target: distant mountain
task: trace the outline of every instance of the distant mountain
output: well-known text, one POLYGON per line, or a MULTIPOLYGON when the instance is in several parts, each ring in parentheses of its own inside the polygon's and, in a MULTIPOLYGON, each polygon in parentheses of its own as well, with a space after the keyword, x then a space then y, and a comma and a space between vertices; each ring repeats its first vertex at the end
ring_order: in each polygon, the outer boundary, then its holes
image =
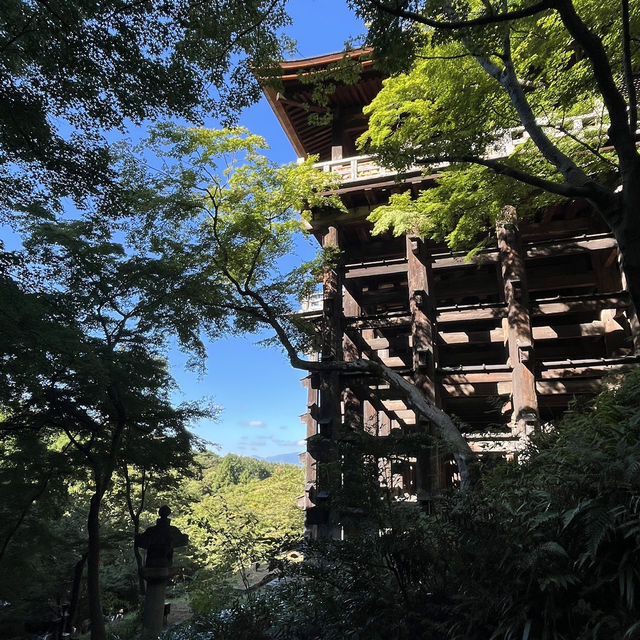
POLYGON ((269 462, 284 464, 288 464, 302 466, 302 464, 299 459, 300 453, 296 452, 291 453, 285 453, 272 456, 264 458, 263 459, 269 462))

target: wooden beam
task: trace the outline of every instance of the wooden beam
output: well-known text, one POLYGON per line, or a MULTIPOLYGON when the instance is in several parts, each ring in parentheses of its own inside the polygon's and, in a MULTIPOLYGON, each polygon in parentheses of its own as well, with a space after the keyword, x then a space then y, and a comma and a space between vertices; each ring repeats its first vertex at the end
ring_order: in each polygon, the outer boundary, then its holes
POLYGON ((510 371, 495 371, 497 372, 477 373, 469 373, 451 374, 441 377, 441 383, 450 385, 470 383, 486 383, 497 384, 503 382, 511 382, 512 375, 510 371))
POLYGON ((406 262, 396 262, 395 261, 387 264, 357 265, 347 265, 345 269, 345 278, 348 279, 368 277, 381 276, 407 272, 407 266, 406 262))
POLYGON ((391 411, 398 412, 403 411, 407 411, 408 409, 404 401, 400 400, 382 400, 382 403, 386 410, 391 411))
POLYGON ((567 238, 561 242, 539 243, 538 244, 532 243, 526 250, 526 259, 542 258, 557 255, 564 255, 578 253, 600 251, 617 247, 617 243, 611 234, 596 234, 591 236, 584 236, 571 238, 567 238))
POLYGON ((533 302, 532 307, 532 314, 535 316, 546 315, 550 316, 571 313, 592 312, 594 313, 606 308, 627 308, 629 305, 627 292, 621 292, 617 295, 603 296, 576 296, 555 302, 542 300, 533 302))
POLYGON ((472 397, 487 396, 491 397, 495 396, 511 394, 513 390, 511 381, 506 381, 502 382, 496 382, 488 383, 484 382, 474 383, 450 384, 442 383, 443 394, 448 397, 472 397))
POLYGON ((438 309, 437 320, 438 325, 443 324, 493 319, 497 321, 506 315, 506 307, 502 304, 496 304, 494 305, 475 305, 458 309, 449 307, 438 309))
POLYGON ((593 395, 599 392, 602 384, 600 378, 594 379, 581 379, 573 380, 569 379, 559 380, 544 380, 536 382, 536 389, 539 394, 546 395, 555 394, 553 395, 564 394, 586 394, 593 395))
MULTIPOLYGON (((569 237, 561 242, 543 243, 545 242, 532 243, 528 246, 525 252, 526 259, 532 259, 558 255, 565 255, 575 253, 583 253, 587 251, 598 251, 618 247, 615 239, 609 234, 596 234, 592 236, 569 237)), ((494 250, 485 250, 468 259, 466 254, 460 253, 446 255, 440 254, 433 255, 433 270, 441 270, 454 268, 467 267, 471 268, 490 263, 495 263, 499 261, 499 252, 494 250)))
POLYGON ((469 344, 500 343, 504 341, 504 333, 501 327, 494 329, 489 329, 485 331, 446 332, 439 332, 439 339, 445 344, 450 346, 454 345, 469 344))
POLYGON ((410 364, 402 358, 398 356, 392 356, 390 357, 380 357, 381 362, 388 367, 393 368, 411 368, 410 364))
POLYGON ((533 342, 529 312, 529 300, 527 276, 520 232, 515 207, 507 206, 502 209, 496 228, 504 288, 504 297, 507 308, 507 315, 503 322, 503 328, 507 340, 509 363, 513 369, 512 374, 511 392, 513 409, 511 421, 512 428, 519 436, 528 436, 538 422, 538 410, 535 381, 533 342))
POLYGON ((566 325, 550 325, 537 327, 533 327, 533 334, 534 340, 539 341, 587 337, 600 337, 604 335, 604 323, 600 321, 592 321, 594 322, 566 325))
POLYGON ((404 313, 398 316, 361 318, 354 321, 348 322, 348 325, 356 329, 382 329, 394 327, 398 327, 410 325, 410 316, 404 313))
POLYGON ((364 338, 367 344, 371 350, 380 350, 392 348, 398 350, 404 350, 409 347, 410 337, 405 335, 401 335, 390 338, 380 337, 382 338, 364 338))

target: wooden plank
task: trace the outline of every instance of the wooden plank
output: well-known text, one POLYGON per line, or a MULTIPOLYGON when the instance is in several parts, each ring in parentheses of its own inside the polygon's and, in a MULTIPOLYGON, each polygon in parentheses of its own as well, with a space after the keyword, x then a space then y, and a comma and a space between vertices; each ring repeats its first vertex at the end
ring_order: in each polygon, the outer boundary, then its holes
POLYGON ((397 350, 409 348, 409 336, 398 336, 390 339, 382 337, 383 338, 367 338, 365 339, 368 346, 373 350, 379 350, 392 348, 397 350))
POLYGON ((443 391, 446 396, 459 398, 464 397, 495 396, 500 395, 506 395, 512 392, 512 381, 504 381, 506 382, 486 383, 441 384, 443 391))
POLYGON ((464 383, 491 383, 496 384, 500 382, 511 382, 512 373, 508 371, 504 371, 502 372, 472 373, 451 374, 441 377, 441 383, 452 385, 464 383))
POLYGON ((389 411, 399 412, 408 410, 406 404, 401 400, 383 400, 382 403, 385 408, 389 411))
POLYGON ((439 335, 441 341, 448 345, 468 344, 499 343, 504 341, 504 333, 501 327, 485 331, 446 332, 440 332, 439 335))
POLYGON ((407 368, 409 365, 400 357, 395 356, 393 357, 381 357, 380 359, 387 367, 394 368, 407 368))
POLYGON ((552 302, 539 301, 532 304, 532 313, 537 316, 542 315, 559 315, 569 313, 592 312, 597 312, 605 308, 625 308, 629 306, 627 294, 623 294, 599 298, 599 297, 552 302))
POLYGON ((601 388, 601 379, 558 380, 545 380, 536 382, 536 389, 538 393, 542 395, 573 394, 596 394, 601 388))
POLYGON ((467 308, 456 310, 449 309, 438 312, 437 321, 440 324, 444 324, 458 322, 465 322, 492 319, 498 320, 506 315, 506 306, 502 305, 493 305, 486 307, 467 308))
POLYGON ((407 272, 407 266, 406 262, 392 263, 387 264, 357 265, 347 265, 345 268, 345 278, 348 279, 386 275, 388 275, 407 272))
POLYGON ((410 424, 409 420, 416 417, 413 411, 406 409, 405 410, 395 411, 396 416, 405 422, 406 424, 410 424))
POLYGON ((411 321, 410 315, 403 315, 401 316, 362 318, 354 321, 348 322, 349 326, 358 329, 383 329, 389 327, 397 327, 409 325, 411 321))
POLYGON ((478 265, 494 263, 498 262, 498 252, 494 250, 480 253, 468 260, 465 254, 458 254, 433 257, 432 266, 433 270, 440 270, 453 268, 468 267, 477 268, 478 265))
POLYGON ((568 325, 545 326, 533 327, 533 334, 534 340, 539 341, 585 337, 599 337, 604 335, 604 323, 600 321, 592 321, 594 322, 568 325))
POLYGON ((579 377, 584 378, 600 378, 611 373, 620 372, 627 370, 631 367, 638 366, 631 364, 627 365, 623 364, 604 364, 602 365, 596 365, 585 367, 574 367, 547 369, 539 372, 538 377, 544 380, 579 377))
MULTIPOLYGON (((617 247, 617 243, 612 235, 596 234, 592 236, 569 237, 561 242, 529 244, 525 253, 527 259, 532 259, 558 255, 565 255, 575 253, 583 253, 587 251, 597 251, 617 247)), ((464 267, 472 267, 483 264, 494 263, 500 259, 497 251, 486 251, 475 255, 470 259, 464 254, 438 255, 434 256, 432 268, 436 270, 464 267)), ((577 228, 582 228, 586 225, 577 222, 577 228)))
POLYGON ((598 251, 617 247, 617 243, 611 235, 598 234, 593 236, 584 236, 576 238, 567 238, 561 242, 555 242, 546 244, 535 244, 529 245, 526 251, 526 255, 527 259, 531 259, 547 257, 557 255, 564 255, 576 253, 582 253, 586 251, 598 251))

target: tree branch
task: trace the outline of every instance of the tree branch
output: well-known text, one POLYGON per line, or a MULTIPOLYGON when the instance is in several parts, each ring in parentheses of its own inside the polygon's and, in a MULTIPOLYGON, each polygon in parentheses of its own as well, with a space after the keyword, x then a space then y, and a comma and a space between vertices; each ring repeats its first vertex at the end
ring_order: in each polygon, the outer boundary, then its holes
POLYGON ((629 134, 629 124, 625 101, 615 82, 607 54, 601 39, 589 29, 577 13, 573 4, 572 0, 557 0, 555 6, 566 29, 585 52, 591 63, 595 79, 610 117, 609 135, 619 157, 623 172, 630 164, 637 162, 638 157, 634 137, 629 134))
POLYGON ((629 0, 622 0, 622 26, 623 48, 623 60, 625 81, 629 98, 629 131, 631 135, 635 137, 638 121, 638 117, 637 94, 633 79, 631 44, 629 5, 629 0))
MULTIPOLYGON (((361 359, 353 361, 311 361, 300 358, 278 316, 262 295, 246 287, 240 287, 239 283, 226 272, 225 274, 243 297, 253 300, 262 310, 268 323, 275 332, 277 337, 287 353, 291 365, 295 368, 307 371, 330 372, 359 372, 383 379, 401 394, 411 408, 426 419, 436 425, 442 438, 450 447, 458 465, 463 486, 468 486, 472 481, 472 471, 476 457, 456 426, 448 415, 440 409, 430 404, 419 390, 399 374, 383 364, 370 360, 361 359)), ((226 269, 222 265, 223 273, 226 269)))
POLYGON ((419 13, 397 7, 389 7, 380 0, 371 0, 371 4, 380 10, 388 14, 432 27, 437 29, 454 30, 493 25, 531 16, 551 8, 553 3, 548 0, 543 0, 527 8, 501 14, 486 15, 481 17, 469 20, 440 21, 427 18, 419 13))
POLYGON ((443 155, 421 158, 415 161, 420 165, 431 165, 444 162, 453 163, 466 163, 484 166, 498 174, 507 176, 523 183, 542 190, 569 198, 580 197, 592 199, 598 197, 598 193, 588 186, 577 186, 565 183, 559 183, 533 175, 499 161, 482 157, 463 154, 459 155, 443 155))

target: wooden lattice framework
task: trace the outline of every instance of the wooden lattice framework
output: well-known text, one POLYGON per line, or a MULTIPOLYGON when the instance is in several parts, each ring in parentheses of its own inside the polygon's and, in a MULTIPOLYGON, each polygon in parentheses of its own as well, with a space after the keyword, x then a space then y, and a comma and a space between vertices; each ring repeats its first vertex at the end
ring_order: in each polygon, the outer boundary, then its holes
MULTIPOLYGON (((469 260, 423 238, 372 237, 367 215, 394 192, 409 189, 415 194, 433 185, 436 176, 410 171, 402 182, 376 166, 371 158, 356 155, 354 141, 367 125, 361 110, 379 91, 382 79, 367 61, 358 85, 337 87, 327 106, 314 106, 305 74, 337 62, 343 54, 330 55, 284 63, 281 88, 264 90, 298 155, 318 154, 323 170, 339 172, 342 182, 338 192, 349 213, 315 212, 309 225, 321 245, 340 249, 340 263, 324 277, 322 298, 303 312, 317 322, 321 338, 320 359, 376 358, 414 382, 432 402, 459 420, 472 449, 483 455, 517 456, 533 428, 558 417, 571 402, 590 398, 601 388, 603 375, 623 371, 637 362, 634 334, 637 321, 630 307, 614 238, 586 201, 574 200, 542 210, 536 220, 518 221, 515 209, 507 206, 496 230, 496 245, 469 260), (310 125, 307 116, 313 111, 331 115, 330 123, 310 125)), ((379 380, 334 374, 314 374, 303 380, 308 389, 307 434, 305 507, 308 535, 337 537, 349 531, 349 518, 332 506, 332 487, 349 482, 349 470, 359 464, 342 453, 338 444, 356 431, 378 436, 383 446, 401 434, 430 431, 430 425, 418 422, 414 413, 379 380)), ((387 458, 381 466, 386 483, 397 498, 429 505, 431 497, 452 481, 452 463, 433 446, 430 451, 387 458)))

